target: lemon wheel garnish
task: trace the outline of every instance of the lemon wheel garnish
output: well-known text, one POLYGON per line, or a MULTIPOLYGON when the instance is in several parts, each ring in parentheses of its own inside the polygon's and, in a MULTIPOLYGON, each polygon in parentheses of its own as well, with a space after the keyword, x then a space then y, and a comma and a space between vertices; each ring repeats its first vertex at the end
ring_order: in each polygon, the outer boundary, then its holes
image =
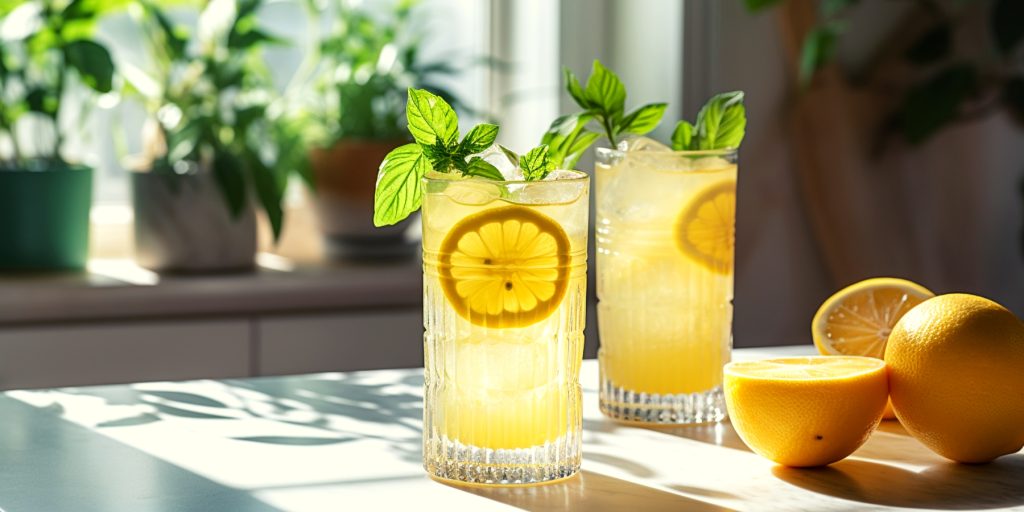
POLYGON ((549 317, 559 305, 566 292, 570 258, 570 243, 564 230, 551 218, 530 208, 515 205, 491 209, 468 216, 457 223, 446 236, 440 248, 439 261, 439 276, 445 296, 459 315, 474 324, 494 328, 525 327, 549 317))
POLYGON ((677 220, 677 239, 680 250, 694 260, 716 273, 729 275, 732 271, 735 240, 736 180, 728 179, 713 184, 697 194, 687 205, 677 220))

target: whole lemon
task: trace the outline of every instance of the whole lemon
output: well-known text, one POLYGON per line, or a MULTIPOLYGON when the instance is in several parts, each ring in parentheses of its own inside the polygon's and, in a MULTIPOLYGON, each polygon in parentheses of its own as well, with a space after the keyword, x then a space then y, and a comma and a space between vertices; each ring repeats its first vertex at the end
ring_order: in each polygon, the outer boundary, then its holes
POLYGON ((959 462, 982 463, 1020 450, 1024 445, 1024 325, 1014 314, 995 302, 970 294, 947 294, 926 300, 903 316, 890 334, 884 356, 889 372, 890 396, 896 415, 911 435, 940 455, 959 462))

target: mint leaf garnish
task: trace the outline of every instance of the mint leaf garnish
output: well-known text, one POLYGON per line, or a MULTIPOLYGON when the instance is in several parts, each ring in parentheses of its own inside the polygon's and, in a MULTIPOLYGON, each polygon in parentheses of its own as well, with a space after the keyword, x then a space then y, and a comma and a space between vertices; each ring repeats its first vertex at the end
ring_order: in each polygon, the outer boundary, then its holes
POLYGON ((623 112, 626 95, 625 87, 617 75, 606 68, 596 59, 593 64, 592 72, 584 90, 584 94, 590 105, 606 114, 609 119, 613 118, 617 113, 621 118, 623 112))
POLYGON ((458 118, 451 106, 438 96, 427 91, 410 88, 408 93, 407 108, 406 112, 409 130, 416 142, 422 145, 433 145, 436 141, 440 141, 447 146, 452 146, 458 139, 458 118))
POLYGON ((419 209, 422 201, 421 180, 431 167, 422 147, 414 142, 397 148, 389 153, 381 164, 376 185, 374 203, 374 224, 379 227, 397 223, 419 209))
POLYGON ((733 148, 738 148, 745 134, 746 117, 744 103, 744 94, 741 90, 714 95, 698 113, 695 125, 691 125, 685 121, 679 121, 672 138, 672 147, 676 150, 711 150, 733 148))
POLYGON ((685 120, 681 120, 677 124, 672 136, 672 148, 677 151, 687 149, 691 146, 691 144, 693 133, 693 125, 685 120))
POLYGON ((500 128, 496 125, 490 124, 481 124, 473 128, 465 137, 459 145, 458 152, 464 156, 482 152, 491 146, 496 139, 500 128))
POLYGON ((513 151, 503 145, 499 145, 499 149, 501 150, 504 155, 512 165, 518 165, 519 159, 519 155, 513 151))
POLYGON ((621 131, 637 135, 644 135, 655 129, 659 123, 667 106, 667 103, 652 103, 640 107, 631 112, 624 117, 621 123, 621 131))
POLYGON ((595 59, 591 75, 584 87, 569 69, 564 70, 567 92, 584 111, 570 116, 564 116, 555 120, 541 142, 549 146, 551 161, 564 168, 573 168, 582 153, 601 136, 585 128, 592 121, 600 126, 600 130, 612 146, 617 146, 619 136, 625 134, 643 135, 653 130, 660 122, 666 107, 665 103, 654 103, 645 105, 625 114, 626 90, 620 78, 595 59))
POLYGON ((495 166, 478 156, 474 156, 469 161, 465 174, 472 176, 477 176, 494 180, 501 181, 505 179, 499 170, 495 166))
POLYGON ((586 130, 587 123, 593 119, 592 115, 584 113, 563 116, 556 119, 542 138, 541 143, 549 146, 549 158, 554 165, 566 169, 573 169, 581 156, 600 136, 600 134, 586 130))
POLYGON ((530 150, 519 158, 519 166, 523 174, 526 181, 539 181, 544 179, 554 168, 553 162, 549 160, 549 147, 546 145, 542 145, 530 150))

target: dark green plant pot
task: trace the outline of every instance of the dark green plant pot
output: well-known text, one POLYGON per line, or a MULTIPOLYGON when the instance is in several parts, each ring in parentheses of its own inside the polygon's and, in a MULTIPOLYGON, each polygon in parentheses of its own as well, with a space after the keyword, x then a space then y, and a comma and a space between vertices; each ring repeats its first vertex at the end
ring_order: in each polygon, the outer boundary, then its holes
POLYGON ((87 260, 89 235, 89 218, 92 195, 92 169, 78 166, 54 168, 42 171, 0 170, 0 271, 44 271, 84 269, 87 260))

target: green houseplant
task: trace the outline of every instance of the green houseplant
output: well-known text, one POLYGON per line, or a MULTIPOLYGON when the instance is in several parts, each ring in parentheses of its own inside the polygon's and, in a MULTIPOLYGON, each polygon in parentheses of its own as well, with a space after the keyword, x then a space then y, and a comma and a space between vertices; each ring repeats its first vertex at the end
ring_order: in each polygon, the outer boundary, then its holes
POLYGON ((0 215, 5 219, 0 225, 0 268, 10 270, 72 270, 84 268, 87 259, 92 188, 92 169, 69 161, 63 153, 66 137, 64 125, 74 124, 84 116, 85 106, 76 111, 65 93, 83 86, 97 93, 109 93, 113 87, 114 67, 108 50, 93 38, 96 23, 104 7, 103 2, 85 0, 49 1, 39 0, 0 4, 0 118, 0 215))
POLYGON ((205 2, 194 33, 178 25, 152 1, 138 0, 132 7, 143 28, 150 57, 150 70, 124 66, 130 92, 142 98, 151 117, 144 133, 144 150, 132 176, 136 224, 136 259, 140 265, 161 271, 214 272, 251 269, 254 265, 256 246, 255 199, 269 220, 275 239, 280 235, 283 219, 282 201, 288 178, 288 169, 276 165, 279 158, 275 122, 267 113, 275 94, 261 55, 262 46, 281 42, 258 27, 256 16, 263 0, 212 0, 205 2))
POLYGON ((425 61, 420 54, 422 36, 417 29, 416 0, 397 0, 389 12, 381 14, 354 7, 344 0, 332 0, 325 11, 320 11, 310 1, 309 8, 313 26, 324 13, 331 12, 332 27, 326 34, 316 34, 311 60, 316 65, 308 84, 312 92, 304 97, 314 100, 299 110, 308 149, 308 161, 318 216, 329 254, 336 257, 371 258, 409 255, 415 253, 416 240, 406 238, 409 221, 383 229, 373 227, 373 195, 379 164, 390 151, 410 141, 404 122, 407 89, 411 87, 430 90, 458 108, 463 107, 450 92, 438 85, 437 78, 457 74, 459 67, 448 62, 425 61))

